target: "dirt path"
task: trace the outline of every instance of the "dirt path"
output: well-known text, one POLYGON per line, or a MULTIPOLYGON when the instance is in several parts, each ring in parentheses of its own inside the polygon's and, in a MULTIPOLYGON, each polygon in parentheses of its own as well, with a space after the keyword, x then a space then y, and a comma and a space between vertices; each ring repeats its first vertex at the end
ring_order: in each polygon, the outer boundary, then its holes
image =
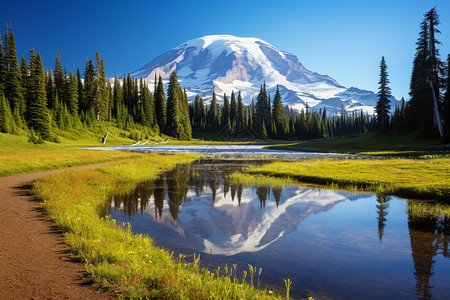
MULTIPOLYGON (((83 262, 79 261, 70 251, 69 246, 64 242, 63 237, 54 224, 44 216, 39 203, 29 193, 27 184, 33 180, 56 173, 61 170, 55 170, 26 174, 21 174, 0 178, 0 299, 116 299, 113 295, 93 286, 93 281, 89 279, 85 271, 83 262)), ((71 170, 84 169, 104 164, 99 164, 70 168, 71 170)))

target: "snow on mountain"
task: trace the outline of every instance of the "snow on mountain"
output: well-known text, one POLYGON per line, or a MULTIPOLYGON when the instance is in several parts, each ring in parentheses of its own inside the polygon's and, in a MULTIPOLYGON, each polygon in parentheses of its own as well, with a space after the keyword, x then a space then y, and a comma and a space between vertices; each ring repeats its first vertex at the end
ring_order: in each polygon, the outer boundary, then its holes
MULTIPOLYGON (((163 79, 168 79, 171 73, 176 69, 181 87, 186 89, 190 101, 198 94, 206 100, 211 100, 213 88, 219 98, 225 93, 229 96, 232 91, 240 91, 245 103, 249 104, 258 95, 261 84, 265 82, 269 93, 273 96, 277 85, 279 85, 283 103, 297 110, 304 108, 306 103, 314 109, 326 107, 328 112, 336 113, 340 111, 343 104, 347 111, 353 111, 362 109, 372 114, 377 101, 377 95, 370 91, 344 87, 331 77, 310 71, 303 66, 295 55, 279 50, 270 44, 258 38, 244 38, 227 35, 211 35, 191 40, 161 55, 131 74, 135 78, 144 78, 152 89, 155 77, 161 75, 163 79)), ((394 97, 390 100, 396 101, 394 97)))

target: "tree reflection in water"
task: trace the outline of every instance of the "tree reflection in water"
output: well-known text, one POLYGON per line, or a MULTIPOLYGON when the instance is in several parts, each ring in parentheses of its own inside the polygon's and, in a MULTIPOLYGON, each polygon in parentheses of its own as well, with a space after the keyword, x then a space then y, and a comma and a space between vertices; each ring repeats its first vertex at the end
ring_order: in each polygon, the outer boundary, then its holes
MULTIPOLYGON (((242 212, 234 211, 229 214, 244 214, 243 210, 247 210, 249 189, 253 191, 259 201, 259 209, 248 216, 250 224, 261 222, 261 211, 267 210, 273 205, 283 210, 288 206, 286 202, 295 198, 289 189, 290 199, 286 199, 287 191, 281 187, 246 187, 240 184, 233 184, 227 179, 226 175, 239 170, 244 166, 248 166, 248 162, 230 161, 206 161, 197 164, 187 165, 179 165, 174 170, 164 173, 155 181, 139 183, 135 188, 127 188, 125 192, 119 192, 109 197, 106 210, 107 214, 121 210, 130 218, 135 214, 144 214, 149 206, 154 205, 154 220, 160 220, 164 217, 163 210, 166 209, 165 218, 171 218, 176 225, 179 216, 181 204, 187 201, 195 201, 206 192, 210 195, 209 206, 222 205, 224 197, 230 201, 225 204, 241 208, 242 212)), ((408 209, 407 221, 416 288, 416 294, 419 299, 432 299, 433 289, 432 279, 434 274, 434 266, 439 255, 448 259, 449 255, 448 249, 450 230, 450 218, 438 217, 413 217, 408 209)), ((262 245, 268 244, 277 239, 282 232, 294 231, 299 222, 305 218, 304 211, 291 205, 291 213, 301 217, 292 224, 292 220, 282 221, 278 220, 271 225, 274 230, 266 232, 260 239, 257 247, 253 247, 254 251, 262 249, 262 245)), ((387 231, 388 215, 393 199, 388 196, 377 195, 376 202, 376 214, 379 242, 385 244, 383 238, 387 231)), ((219 218, 223 221, 231 223, 238 228, 233 234, 237 244, 239 237, 245 239, 246 235, 255 234, 256 231, 246 231, 249 224, 237 219, 233 219, 228 213, 224 215, 213 215, 213 218, 219 218)), ((323 211, 330 210, 339 200, 334 199, 321 207, 307 207, 311 214, 323 211)), ((214 231, 206 231, 206 237, 214 231)), ((228 226, 225 231, 232 231, 228 226)), ((196 227, 193 230, 204 230, 196 227)), ((205 241, 199 240, 199 245, 205 241)), ((194 239, 199 237, 188 236, 194 239)))

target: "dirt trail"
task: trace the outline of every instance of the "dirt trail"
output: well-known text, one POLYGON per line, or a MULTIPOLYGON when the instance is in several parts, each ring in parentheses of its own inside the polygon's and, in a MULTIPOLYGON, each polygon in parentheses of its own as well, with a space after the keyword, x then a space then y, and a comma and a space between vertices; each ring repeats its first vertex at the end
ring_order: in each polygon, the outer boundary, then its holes
MULTIPOLYGON (((27 185, 32 181, 55 173, 62 170, 54 170, 27 174, 21 174, 0 178, 0 299, 116 299, 113 295, 94 286, 92 280, 88 278, 84 268, 84 263, 78 260, 70 251, 69 246, 65 243, 62 235, 55 225, 44 216, 39 203, 31 196, 27 185)), ((105 164, 97 164, 85 166, 69 168, 71 170, 84 169, 105 164)))

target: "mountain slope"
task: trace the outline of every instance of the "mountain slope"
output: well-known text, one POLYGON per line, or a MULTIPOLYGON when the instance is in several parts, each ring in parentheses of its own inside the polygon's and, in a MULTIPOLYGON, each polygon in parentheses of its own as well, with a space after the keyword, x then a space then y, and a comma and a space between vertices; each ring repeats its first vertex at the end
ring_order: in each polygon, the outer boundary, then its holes
POLYGON ((153 86, 155 75, 161 75, 163 79, 168 79, 173 70, 177 71, 180 85, 186 89, 190 100, 198 94, 206 100, 211 99, 213 88, 220 98, 225 92, 228 96, 233 91, 240 91, 245 103, 249 104, 258 94, 261 84, 265 82, 269 93, 273 95, 278 83, 284 104, 299 110, 307 104, 314 109, 326 107, 328 112, 340 112, 342 105, 349 111, 362 109, 372 114, 378 97, 373 92, 352 88, 343 87, 334 79, 326 75, 320 75, 305 68, 295 55, 279 50, 265 41, 255 38, 242 38, 229 35, 211 35, 189 41, 157 57, 130 75, 139 78, 145 78, 151 88, 153 86))

